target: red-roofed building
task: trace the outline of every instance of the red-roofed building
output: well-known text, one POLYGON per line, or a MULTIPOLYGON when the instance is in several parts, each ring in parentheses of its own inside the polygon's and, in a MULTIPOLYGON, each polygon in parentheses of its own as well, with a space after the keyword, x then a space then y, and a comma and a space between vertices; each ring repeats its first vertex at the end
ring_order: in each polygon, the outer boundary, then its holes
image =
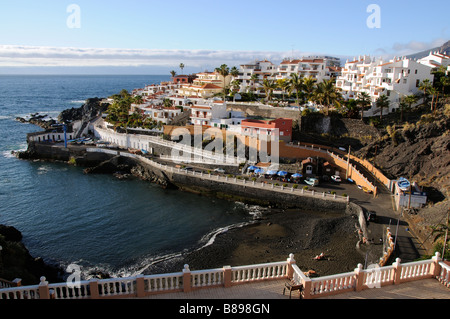
POLYGON ((258 120, 254 119, 250 119, 242 120, 241 125, 241 133, 242 135, 258 137, 264 135, 270 138, 270 136, 275 134, 278 132, 279 139, 289 143, 292 139, 292 119, 284 118, 277 118, 279 119, 258 120))

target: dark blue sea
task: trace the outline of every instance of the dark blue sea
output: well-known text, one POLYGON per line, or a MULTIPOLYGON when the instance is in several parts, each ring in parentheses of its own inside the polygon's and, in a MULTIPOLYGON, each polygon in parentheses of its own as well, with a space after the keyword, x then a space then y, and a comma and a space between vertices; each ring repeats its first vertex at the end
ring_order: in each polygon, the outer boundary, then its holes
POLYGON ((26 134, 42 130, 36 126, 15 121, 16 117, 28 117, 32 114, 37 113, 56 119, 61 111, 74 107, 80 107, 87 98, 111 96, 123 89, 131 90, 170 79, 169 76, 58 76, 52 75, 44 76, 0 75, 0 224, 13 226, 22 232, 24 242, 33 257, 41 257, 48 263, 66 267, 70 264, 77 264, 86 278, 92 270, 106 272, 114 276, 126 276, 149 272, 153 265, 163 265, 180 257, 182 253, 211 243, 216 235, 230 227, 236 227, 251 220, 254 208, 238 203, 204 197, 175 190, 165 190, 156 185, 135 179, 120 180, 108 175, 85 175, 82 168, 60 163, 20 160, 13 156, 10 151, 26 150, 26 134))

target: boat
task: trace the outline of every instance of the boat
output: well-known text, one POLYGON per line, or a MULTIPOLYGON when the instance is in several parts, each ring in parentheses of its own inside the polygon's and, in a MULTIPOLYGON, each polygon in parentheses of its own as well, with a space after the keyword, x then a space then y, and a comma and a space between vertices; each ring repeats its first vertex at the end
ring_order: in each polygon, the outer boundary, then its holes
POLYGON ((406 178, 400 177, 397 182, 398 187, 403 191, 409 191, 411 183, 410 185, 410 183, 406 178))

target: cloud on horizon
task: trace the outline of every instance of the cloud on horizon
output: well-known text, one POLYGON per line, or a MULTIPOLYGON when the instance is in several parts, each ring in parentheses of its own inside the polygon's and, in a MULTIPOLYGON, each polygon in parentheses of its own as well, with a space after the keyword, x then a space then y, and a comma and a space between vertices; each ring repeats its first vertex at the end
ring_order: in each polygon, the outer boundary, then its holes
POLYGON ((375 51, 383 57, 401 56, 405 56, 413 54, 439 47, 449 40, 448 39, 438 38, 431 41, 425 42, 427 41, 411 41, 407 43, 403 43, 397 42, 393 44, 391 48, 379 48, 375 51))
POLYGON ((151 66, 172 68, 177 70, 180 63, 184 63, 186 67, 195 68, 212 68, 224 64, 231 66, 236 66, 256 60, 268 59, 274 63, 278 63, 292 54, 296 57, 300 56, 321 55, 317 53, 293 51, 288 52, 268 51, 229 51, 207 50, 174 50, 152 49, 118 49, 96 48, 55 47, 12 45, 0 45, 0 67, 8 68, 41 67, 146 67, 151 66))

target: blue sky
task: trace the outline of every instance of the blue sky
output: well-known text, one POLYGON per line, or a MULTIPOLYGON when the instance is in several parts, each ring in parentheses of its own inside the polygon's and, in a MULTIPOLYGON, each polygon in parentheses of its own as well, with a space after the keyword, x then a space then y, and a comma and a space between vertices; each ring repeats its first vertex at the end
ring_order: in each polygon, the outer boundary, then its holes
POLYGON ((289 56, 318 55, 330 55, 344 58, 367 54, 374 56, 400 56, 428 49, 442 44, 450 39, 448 12, 450 7, 448 0, 409 1, 403 0, 388 1, 368 0, 317 1, 289 0, 268 1, 264 0, 242 0, 238 1, 194 0, 145 1, 139 0, 118 1, 52 0, 0 0, 0 71, 18 69, 67 67, 72 69, 121 68, 122 72, 134 72, 139 69, 152 73, 165 73, 169 69, 177 69, 180 62, 186 63, 186 72, 194 72, 224 64, 237 65, 257 59, 268 58, 276 61, 289 56), (369 4, 377 4, 380 10, 380 28, 368 28, 367 19, 374 12, 366 12, 369 4), (80 28, 70 28, 66 22, 73 12, 66 12, 70 4, 78 5, 80 28))

